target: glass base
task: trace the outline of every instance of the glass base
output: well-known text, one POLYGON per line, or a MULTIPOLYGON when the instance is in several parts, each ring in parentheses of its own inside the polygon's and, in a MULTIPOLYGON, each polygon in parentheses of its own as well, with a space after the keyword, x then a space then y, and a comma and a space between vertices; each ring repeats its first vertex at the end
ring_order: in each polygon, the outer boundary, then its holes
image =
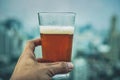
POLYGON ((52 80, 68 80, 69 78, 70 73, 66 73, 68 74, 58 74, 52 77, 52 80))

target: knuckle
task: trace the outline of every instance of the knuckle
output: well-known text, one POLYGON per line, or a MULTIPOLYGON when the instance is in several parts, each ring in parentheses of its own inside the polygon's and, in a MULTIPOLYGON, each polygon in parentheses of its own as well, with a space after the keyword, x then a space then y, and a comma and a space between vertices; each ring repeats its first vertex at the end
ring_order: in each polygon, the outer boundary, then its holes
POLYGON ((67 63, 66 62, 62 62, 59 64, 63 67, 62 68, 66 69, 67 65, 67 63))
POLYGON ((31 49, 31 47, 33 44, 33 43, 30 39, 28 42, 27 40, 25 47, 25 51, 31 49))
POLYGON ((69 72, 68 71, 67 63, 65 62, 61 62, 61 69, 62 67, 61 71, 67 73, 65 72, 69 72))
POLYGON ((26 46, 28 47, 29 46, 30 48, 31 45, 34 46, 34 42, 32 40, 28 40, 30 41, 27 41, 26 46))
POLYGON ((30 43, 34 43, 30 40, 28 40, 27 43, 27 45, 32 44, 30 43))
POLYGON ((48 75, 51 77, 56 74, 54 73, 56 72, 52 67, 47 69, 48 71, 48 75))

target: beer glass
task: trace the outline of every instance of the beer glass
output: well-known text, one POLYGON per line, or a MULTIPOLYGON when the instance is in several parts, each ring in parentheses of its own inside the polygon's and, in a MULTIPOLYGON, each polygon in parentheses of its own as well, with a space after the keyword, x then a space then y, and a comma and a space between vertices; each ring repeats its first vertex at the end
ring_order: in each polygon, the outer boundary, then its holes
POLYGON ((42 50, 42 57, 45 61, 50 62, 57 62, 61 61, 70 62, 71 60, 72 44, 73 39, 74 27, 75 17, 75 13, 71 12, 40 12, 39 14, 38 12, 39 26, 41 38, 42 50))

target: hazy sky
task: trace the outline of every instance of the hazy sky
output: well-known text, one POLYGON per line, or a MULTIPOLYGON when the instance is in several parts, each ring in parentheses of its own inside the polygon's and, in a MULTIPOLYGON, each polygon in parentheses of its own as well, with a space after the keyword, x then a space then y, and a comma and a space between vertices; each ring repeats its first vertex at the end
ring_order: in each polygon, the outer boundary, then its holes
MULTIPOLYGON (((120 0, 0 0, 0 20, 3 20, 9 17, 15 17, 21 20, 26 28, 30 27, 34 27, 34 26, 38 25, 37 14, 38 11, 48 11, 46 12, 52 11, 56 11, 61 12, 59 11, 65 12, 63 11, 68 12, 70 11, 75 12, 77 13, 76 20, 76 24, 83 25, 87 24, 91 24, 96 28, 101 28, 99 29, 106 28, 110 25, 110 20, 112 15, 116 14, 120 18, 120 0)), ((120 24, 120 19, 119 21, 120 24)))

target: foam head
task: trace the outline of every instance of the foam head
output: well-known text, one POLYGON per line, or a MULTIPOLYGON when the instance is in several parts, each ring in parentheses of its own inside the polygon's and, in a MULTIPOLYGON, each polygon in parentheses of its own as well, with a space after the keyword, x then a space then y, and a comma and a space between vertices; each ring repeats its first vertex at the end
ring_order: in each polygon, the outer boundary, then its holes
POLYGON ((40 33, 45 34, 73 34, 74 32, 74 27, 72 26, 40 26, 40 33))

